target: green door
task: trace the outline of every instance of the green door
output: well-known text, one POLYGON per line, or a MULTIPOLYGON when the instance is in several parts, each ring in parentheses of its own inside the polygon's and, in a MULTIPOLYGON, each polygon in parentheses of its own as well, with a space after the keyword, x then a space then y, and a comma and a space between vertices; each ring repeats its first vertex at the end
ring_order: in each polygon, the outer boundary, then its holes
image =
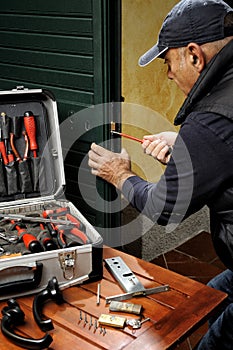
MULTIPOLYGON (((99 143, 110 138, 110 123, 113 117, 114 121, 120 121, 120 111, 114 111, 114 101, 120 101, 121 90, 120 71, 121 40, 120 36, 121 18, 121 1, 103 0, 42 0, 38 1, 18 0, 0 1, 0 90, 9 90, 17 86, 24 86, 28 88, 41 88, 49 90, 54 94, 57 101, 60 124, 66 123, 67 119, 72 125, 72 130, 79 128, 79 117, 86 114, 81 112, 91 106, 107 103, 102 112, 90 114, 92 119, 86 121, 85 130, 68 148, 66 142, 62 143, 64 155, 66 180, 66 198, 70 200, 102 234, 106 244, 112 244, 111 227, 120 226, 120 203, 114 189, 104 182, 91 175, 86 160, 86 156, 92 141, 99 143), (80 171, 84 175, 81 181, 78 180, 80 171), (111 210, 113 201, 115 209, 111 210), (99 201, 99 196, 104 200, 99 201)), ((114 145, 114 151, 120 145, 114 145)))

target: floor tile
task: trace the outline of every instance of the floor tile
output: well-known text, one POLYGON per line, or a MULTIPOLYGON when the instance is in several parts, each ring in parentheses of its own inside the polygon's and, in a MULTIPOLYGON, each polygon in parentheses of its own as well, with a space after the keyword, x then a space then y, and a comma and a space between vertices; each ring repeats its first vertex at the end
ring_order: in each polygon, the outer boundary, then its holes
POLYGON ((206 232, 203 232, 192 238, 177 248, 175 249, 187 254, 188 254, 201 260, 201 261, 210 262, 216 257, 216 253, 214 249, 210 233, 206 232))
POLYGON ((204 262, 206 261, 201 261, 195 257, 188 255, 176 250, 167 253, 162 256, 155 258, 152 262, 158 265, 169 269, 180 274, 196 280, 205 284, 212 278, 218 274, 222 272, 222 269, 217 266, 204 262))

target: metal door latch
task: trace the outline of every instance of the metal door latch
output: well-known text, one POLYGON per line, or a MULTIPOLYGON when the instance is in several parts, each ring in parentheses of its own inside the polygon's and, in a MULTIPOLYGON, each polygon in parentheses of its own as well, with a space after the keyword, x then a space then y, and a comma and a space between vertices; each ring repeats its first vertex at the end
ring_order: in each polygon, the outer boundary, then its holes
POLYGON ((59 254, 60 265, 61 265, 63 271, 63 275, 65 279, 70 280, 74 277, 76 261, 76 255, 75 251, 70 251, 68 252, 63 252, 59 254))
POLYGON ((121 301, 126 300, 133 297, 140 296, 145 296, 153 294, 167 291, 170 289, 169 285, 165 285, 147 289, 145 288, 135 275, 120 257, 115 257, 113 258, 105 259, 106 266, 120 284, 123 289, 126 293, 108 297, 106 297, 106 303, 110 303, 112 300, 117 301, 121 301))

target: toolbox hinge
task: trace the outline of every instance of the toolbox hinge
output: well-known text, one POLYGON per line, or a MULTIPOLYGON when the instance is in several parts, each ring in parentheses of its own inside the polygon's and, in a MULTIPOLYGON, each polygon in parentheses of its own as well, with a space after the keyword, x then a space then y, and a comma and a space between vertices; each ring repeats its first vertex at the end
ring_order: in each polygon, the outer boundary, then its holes
POLYGON ((70 251, 68 252, 63 252, 59 253, 59 259, 61 267, 63 271, 63 275, 65 279, 70 280, 73 278, 74 278, 75 273, 76 259, 76 252, 74 251, 70 251))

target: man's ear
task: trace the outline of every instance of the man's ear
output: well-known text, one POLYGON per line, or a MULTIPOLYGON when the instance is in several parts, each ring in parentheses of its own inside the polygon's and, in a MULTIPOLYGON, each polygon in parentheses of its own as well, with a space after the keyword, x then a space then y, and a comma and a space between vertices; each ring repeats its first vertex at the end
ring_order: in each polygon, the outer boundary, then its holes
POLYGON ((191 63, 198 72, 199 74, 204 68, 206 63, 204 54, 201 48, 198 44, 194 43, 189 43, 187 46, 188 51, 188 55, 190 63, 191 63))

